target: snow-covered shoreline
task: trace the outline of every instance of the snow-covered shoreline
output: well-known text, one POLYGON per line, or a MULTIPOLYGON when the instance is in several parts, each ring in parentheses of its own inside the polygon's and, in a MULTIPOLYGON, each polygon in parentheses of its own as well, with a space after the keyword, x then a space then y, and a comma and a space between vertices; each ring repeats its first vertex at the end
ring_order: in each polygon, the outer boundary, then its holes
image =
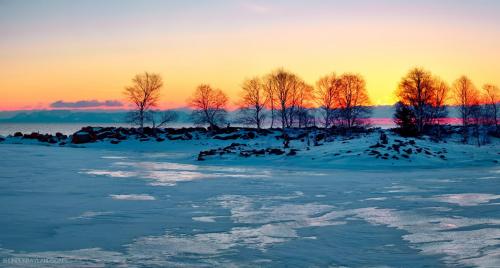
POLYGON ((391 130, 372 129, 347 136, 338 134, 327 134, 320 129, 295 129, 287 132, 288 147, 284 149, 284 140, 281 130, 259 130, 247 128, 233 128, 210 132, 203 128, 165 129, 158 131, 149 130, 145 133, 138 134, 135 129, 86 127, 72 135, 15 134, 1 139, 0 144, 17 144, 46 145, 56 147, 89 148, 104 150, 134 152, 169 153, 176 154, 176 160, 186 163, 220 165, 264 166, 294 168, 293 167, 323 169, 357 169, 370 170, 408 168, 440 168, 494 166, 499 164, 500 156, 500 144, 498 138, 492 138, 490 143, 480 147, 461 143, 458 135, 448 137, 445 141, 437 142, 428 137, 414 138, 405 138, 395 134, 391 130))

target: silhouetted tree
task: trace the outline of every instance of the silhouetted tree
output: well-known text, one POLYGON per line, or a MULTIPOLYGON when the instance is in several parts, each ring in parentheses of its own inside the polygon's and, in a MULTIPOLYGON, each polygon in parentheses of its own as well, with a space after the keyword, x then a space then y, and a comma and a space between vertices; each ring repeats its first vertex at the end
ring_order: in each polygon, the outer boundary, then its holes
POLYGON ((420 135, 423 132, 426 125, 431 125, 436 123, 436 118, 439 118, 446 114, 446 109, 444 105, 448 90, 448 86, 440 79, 434 76, 429 72, 421 68, 414 68, 409 71, 407 75, 403 77, 396 91, 397 98, 412 111, 415 116, 415 123, 417 131, 420 135))
POLYGON ((306 123, 305 120, 312 115, 309 114, 309 109, 311 105, 313 90, 312 86, 308 85, 302 80, 298 79, 295 85, 291 91, 291 95, 289 103, 287 110, 287 117, 288 119, 287 126, 290 127, 296 126, 300 128, 306 123))
POLYGON ((285 127, 290 127, 289 122, 290 122, 289 118, 290 110, 292 106, 292 100, 297 88, 299 80, 296 75, 282 69, 278 69, 278 70, 274 72, 267 76, 267 82, 269 83, 270 89, 273 93, 275 100, 279 110, 278 111, 281 119, 282 129, 285 129, 285 127))
POLYGON ((487 123, 495 126, 495 131, 497 132, 499 131, 498 118, 498 107, 500 103, 500 91, 498 87, 490 84, 483 85, 483 101, 485 105, 485 119, 487 123))
POLYGON ((400 135, 405 136, 415 136, 418 134, 418 130, 416 128, 416 119, 415 115, 410 107, 401 102, 396 102, 395 107, 394 121, 398 126, 397 130, 400 135))
POLYGON ((340 84, 337 97, 334 99, 339 110, 339 118, 343 126, 349 129, 355 126, 358 126, 364 124, 363 118, 365 118, 369 116, 371 112, 369 105, 371 104, 367 93, 364 79, 360 75, 347 73, 342 75, 339 79, 340 80, 340 84))
POLYGON ((431 123, 439 125, 441 123, 441 119, 446 118, 448 114, 447 108, 445 104, 449 94, 450 88, 448 84, 444 81, 439 78, 435 77, 434 80, 434 88, 433 93, 431 97, 431 101, 429 106, 431 123))
POLYGON ((251 125, 255 125, 259 130, 262 126, 263 122, 265 119, 265 114, 264 112, 266 99, 262 84, 259 78, 255 78, 244 81, 242 89, 242 98, 240 102, 240 116, 239 121, 244 124, 251 125))
POLYGON ((469 130, 468 128, 470 124, 476 123, 473 116, 479 116, 480 112, 480 97, 479 92, 472 82, 467 76, 462 76, 456 80, 453 85, 454 93, 455 104, 458 105, 460 114, 462 120, 463 132, 463 141, 466 142, 468 141, 468 134, 469 130))
POLYGON ((124 93, 128 99, 133 103, 135 110, 128 115, 128 122, 139 125, 141 130, 143 129, 145 121, 151 118, 150 109, 156 106, 160 95, 160 90, 163 85, 162 79, 159 74, 145 72, 145 73, 136 75, 132 80, 132 86, 126 87, 124 93))
POLYGON ((228 100, 227 96, 219 89, 214 89, 209 85, 203 84, 198 86, 189 102, 190 106, 194 109, 192 113, 192 119, 195 124, 208 124, 212 128, 218 128, 220 124, 224 124, 226 121, 226 107, 228 100))
POLYGON ((337 107, 335 100, 339 94, 340 82, 335 73, 330 74, 320 78, 316 83, 315 96, 316 101, 323 114, 323 123, 325 128, 328 128, 333 125, 335 119, 335 115, 337 107))
POLYGON ((265 95, 265 101, 266 105, 270 112, 271 116, 271 122, 270 127, 274 129, 274 124, 276 120, 276 101, 275 92, 274 92, 272 79, 269 78, 265 78, 262 84, 265 95))

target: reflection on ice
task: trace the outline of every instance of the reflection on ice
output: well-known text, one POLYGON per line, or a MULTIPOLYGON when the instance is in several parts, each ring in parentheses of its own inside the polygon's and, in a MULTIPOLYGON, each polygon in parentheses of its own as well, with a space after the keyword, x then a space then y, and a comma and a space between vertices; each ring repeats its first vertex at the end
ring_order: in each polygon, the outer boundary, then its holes
POLYGON ((90 219, 95 218, 101 216, 109 215, 113 214, 113 212, 105 211, 87 211, 76 217, 71 217, 70 219, 74 220, 83 219, 90 219))
POLYGON ((111 194, 110 197, 117 200, 131 200, 142 201, 146 201, 157 200, 153 196, 145 194, 111 194))
POLYGON ((106 176, 118 178, 125 178, 132 177, 138 175, 134 172, 122 171, 100 170, 82 170, 81 173, 92 175, 101 176, 106 176))
POLYGON ((417 249, 421 249, 423 253, 435 255, 443 254, 446 256, 444 260, 453 265, 467 265, 482 266, 486 263, 499 263, 498 254, 500 243, 500 229, 492 227, 500 224, 500 220, 496 219, 480 219, 435 217, 424 216, 408 212, 377 208, 365 208, 361 209, 353 210, 354 215, 371 223, 385 225, 406 231, 410 233, 402 237, 414 245, 417 249), (473 227, 487 225, 493 226, 490 228, 476 229, 473 227), (467 230, 459 230, 467 226, 467 230))
POLYGON ((493 200, 500 199, 500 195, 480 193, 462 193, 460 194, 449 194, 437 195, 429 197, 411 196, 401 197, 402 199, 410 201, 430 201, 448 203, 466 207, 467 206, 477 206, 482 204, 486 204, 493 200))
POLYGON ((220 177, 245 178, 269 177, 269 171, 258 171, 254 169, 242 168, 221 167, 217 166, 204 166, 202 167, 188 164, 184 164, 164 162, 147 162, 143 161, 137 162, 126 162, 122 161, 113 163, 112 167, 116 167, 116 170, 106 170, 90 169, 82 170, 80 173, 98 176, 106 176, 118 178, 122 178, 135 177, 147 179, 153 181, 149 185, 158 186, 173 186, 177 184, 175 183, 195 180, 220 177))

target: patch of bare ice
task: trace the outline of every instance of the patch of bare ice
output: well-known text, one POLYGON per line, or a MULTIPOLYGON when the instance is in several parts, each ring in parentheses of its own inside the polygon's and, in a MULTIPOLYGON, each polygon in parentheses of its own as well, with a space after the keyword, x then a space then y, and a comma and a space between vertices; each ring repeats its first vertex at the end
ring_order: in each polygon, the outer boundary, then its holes
POLYGON ((150 195, 146 194, 111 194, 110 197, 117 200, 124 200, 143 201, 149 201, 156 200, 156 198, 150 195))

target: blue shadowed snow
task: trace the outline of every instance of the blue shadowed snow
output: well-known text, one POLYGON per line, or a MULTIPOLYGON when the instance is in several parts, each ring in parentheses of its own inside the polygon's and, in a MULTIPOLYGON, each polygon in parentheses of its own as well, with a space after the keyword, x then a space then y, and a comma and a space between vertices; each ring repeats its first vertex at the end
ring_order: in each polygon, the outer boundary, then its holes
POLYGON ((284 166, 261 165, 257 167, 228 165, 191 161, 174 153, 141 153, 72 148, 64 148, 23 145, 0 145, 0 267, 40 267, 39 263, 16 263, 16 260, 45 260, 44 267, 92 267, 125 265, 129 267, 198 266, 266 266, 270 267, 343 266, 435 267, 443 265, 493 267, 500 265, 500 169, 496 167, 473 167, 465 168, 363 171, 359 170, 310 169, 284 166))

